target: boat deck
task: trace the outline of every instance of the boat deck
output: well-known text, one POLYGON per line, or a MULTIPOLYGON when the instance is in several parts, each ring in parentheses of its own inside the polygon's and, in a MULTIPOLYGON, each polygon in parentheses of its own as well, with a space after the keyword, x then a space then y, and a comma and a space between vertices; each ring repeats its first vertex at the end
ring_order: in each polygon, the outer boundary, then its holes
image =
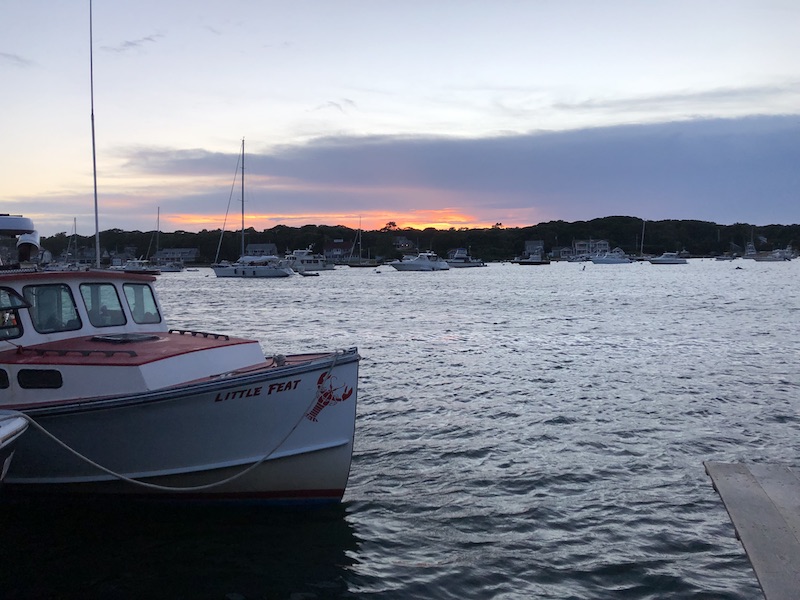
POLYGON ((800 469, 784 465, 704 462, 705 468, 726 508, 767 600, 783 600, 796 599, 800 594, 800 469))
POLYGON ((58 340, 27 347, 20 346, 16 349, 3 352, 0 356, 4 364, 35 365, 69 365, 138 366, 170 357, 206 349, 257 343, 249 340, 208 333, 173 331, 168 333, 160 332, 141 334, 124 334, 92 335, 58 340))

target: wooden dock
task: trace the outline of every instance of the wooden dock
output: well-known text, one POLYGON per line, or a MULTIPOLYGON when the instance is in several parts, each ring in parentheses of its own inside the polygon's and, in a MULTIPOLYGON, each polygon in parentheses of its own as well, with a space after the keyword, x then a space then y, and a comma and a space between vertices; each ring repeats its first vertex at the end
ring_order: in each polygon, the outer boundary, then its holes
POLYGON ((705 468, 722 500, 733 523, 738 538, 741 542, 754 570, 766 600, 795 600, 800 597, 800 469, 783 465, 704 462, 705 468))

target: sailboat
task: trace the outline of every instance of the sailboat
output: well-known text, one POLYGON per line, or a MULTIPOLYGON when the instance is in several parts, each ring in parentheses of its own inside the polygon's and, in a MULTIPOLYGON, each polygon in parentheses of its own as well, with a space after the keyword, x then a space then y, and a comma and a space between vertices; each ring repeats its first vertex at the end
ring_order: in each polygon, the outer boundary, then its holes
POLYGON ((45 270, 52 271, 76 271, 84 269, 79 264, 77 260, 77 219, 73 218, 73 230, 66 249, 62 255, 63 260, 51 262, 44 267, 45 270))
POLYGON ((245 155, 245 143, 243 138, 241 146, 241 250, 239 259, 234 262, 224 261, 212 264, 211 267, 217 277, 263 278, 287 277, 293 275, 293 270, 280 258, 273 255, 245 255, 245 213, 244 209, 245 171, 244 161, 245 155))
POLYGON ((374 267, 378 266, 377 260, 369 257, 365 258, 363 256, 362 243, 362 234, 361 223, 359 219, 359 226, 349 255, 346 260, 346 264, 351 267, 374 267))
POLYGON ((184 266, 181 259, 173 260, 165 259, 158 256, 160 249, 160 208, 159 206, 157 213, 156 242, 155 257, 155 262, 161 273, 174 272, 180 272, 184 270, 184 266))

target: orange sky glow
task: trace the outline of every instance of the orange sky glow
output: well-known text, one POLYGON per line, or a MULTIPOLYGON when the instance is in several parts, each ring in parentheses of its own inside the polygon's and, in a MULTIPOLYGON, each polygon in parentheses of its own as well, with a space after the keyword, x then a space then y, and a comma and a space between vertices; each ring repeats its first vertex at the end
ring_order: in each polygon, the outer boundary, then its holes
MULTIPOLYGON (((410 228, 422 230, 431 227, 436 229, 465 228, 473 229, 490 227, 496 224, 479 221, 473 215, 461 214, 452 209, 417 211, 411 214, 405 213, 391 213, 383 211, 359 215, 347 214, 306 215, 300 214, 247 214, 245 220, 245 227, 260 231, 280 225, 299 227, 306 225, 341 225, 355 229, 360 227, 366 231, 381 229, 391 222, 395 223, 399 229, 410 228)), ((221 214, 202 215, 198 214, 170 215, 161 215, 161 227, 163 231, 183 230, 190 231, 219 229, 225 220, 225 216, 221 214)), ((228 215, 225 226, 226 231, 240 228, 241 218, 239 214, 228 215)), ((514 226, 505 222, 505 226, 514 226)))

